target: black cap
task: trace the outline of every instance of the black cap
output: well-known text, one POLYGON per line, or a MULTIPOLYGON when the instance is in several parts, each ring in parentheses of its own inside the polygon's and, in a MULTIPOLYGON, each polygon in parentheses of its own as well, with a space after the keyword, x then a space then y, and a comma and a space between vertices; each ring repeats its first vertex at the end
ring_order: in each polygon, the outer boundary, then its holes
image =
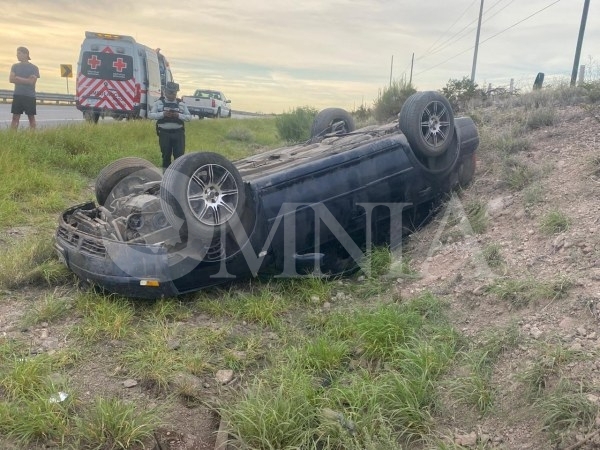
POLYGON ((27 55, 28 60, 30 60, 31 59, 29 55, 29 50, 25 47, 20 46, 20 47, 17 48, 17 52, 20 52, 27 55))
POLYGON ((174 82, 167 82, 165 89, 166 91, 175 92, 179 91, 179 84, 174 82))

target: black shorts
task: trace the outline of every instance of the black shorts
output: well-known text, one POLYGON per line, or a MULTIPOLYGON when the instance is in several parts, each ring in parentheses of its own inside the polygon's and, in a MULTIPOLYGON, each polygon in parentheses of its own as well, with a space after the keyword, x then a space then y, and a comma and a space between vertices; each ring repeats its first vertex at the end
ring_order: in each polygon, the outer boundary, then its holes
POLYGON ((19 114, 19 115, 24 113, 29 116, 36 115, 36 101, 35 97, 26 96, 22 95, 14 95, 11 108, 11 113, 14 114, 19 114))

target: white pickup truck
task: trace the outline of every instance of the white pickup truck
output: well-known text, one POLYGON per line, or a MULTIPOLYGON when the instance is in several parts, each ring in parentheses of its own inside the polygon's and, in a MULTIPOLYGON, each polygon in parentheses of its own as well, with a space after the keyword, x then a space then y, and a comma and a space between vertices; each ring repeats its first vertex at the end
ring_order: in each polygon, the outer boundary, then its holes
POLYGON ((191 115, 196 115, 201 119, 205 117, 214 118, 227 118, 231 117, 231 100, 227 99, 223 93, 219 91, 204 89, 199 89, 191 96, 183 96, 182 101, 187 105, 191 115))

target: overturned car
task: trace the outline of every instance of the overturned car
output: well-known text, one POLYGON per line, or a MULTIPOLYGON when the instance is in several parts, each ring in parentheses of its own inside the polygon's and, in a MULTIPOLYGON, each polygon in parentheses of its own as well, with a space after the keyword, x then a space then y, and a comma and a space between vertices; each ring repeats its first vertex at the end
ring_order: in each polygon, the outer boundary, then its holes
POLYGON ((339 108, 327 108, 314 119, 310 142, 269 151, 233 162, 216 153, 195 151, 177 159, 163 174, 149 161, 133 157, 120 159, 105 167, 97 177, 95 189, 96 201, 73 206, 60 215, 54 243, 60 259, 80 278, 109 292, 131 297, 148 298, 171 297, 251 275, 264 274, 287 277, 344 272, 357 266, 371 245, 386 243, 392 247, 400 245, 402 237, 423 222, 443 195, 472 181, 475 169, 475 156, 479 141, 476 125, 467 117, 455 118, 448 101, 436 91, 414 93, 404 104, 396 122, 356 129, 351 115, 339 108))

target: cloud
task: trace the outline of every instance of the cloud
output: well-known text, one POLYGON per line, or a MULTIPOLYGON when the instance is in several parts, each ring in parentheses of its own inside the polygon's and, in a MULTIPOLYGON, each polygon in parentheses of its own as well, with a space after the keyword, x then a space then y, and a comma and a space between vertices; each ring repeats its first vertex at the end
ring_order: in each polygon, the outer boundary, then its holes
MULTIPOLYGON (((236 109, 278 112, 307 104, 319 108, 338 106, 351 109, 362 102, 370 105, 390 79, 409 79, 412 67, 413 83, 420 90, 441 88, 451 79, 469 77, 472 68, 476 28, 480 2, 475 0, 432 0, 426 3, 389 0, 306 0, 302 2, 287 0, 232 0, 225 2, 201 2, 190 0, 168 3, 151 0, 144 2, 98 0, 92 3, 73 0, 32 0, 18 7, 0 0, 5 22, 11 25, 0 29, 0 71, 7 74, 15 60, 15 48, 20 45, 28 46, 42 73, 37 90, 49 92, 65 92, 65 80, 59 77, 59 64, 76 64, 85 31, 96 31, 129 35, 151 47, 160 47, 171 63, 173 73, 186 93, 201 87, 219 88, 232 98, 236 109)), ((583 4, 566 1, 544 0, 517 1, 499 0, 485 5, 477 63, 476 82, 508 85, 511 79, 533 80, 538 72, 570 76, 583 4)), ((597 61, 600 38, 597 5, 590 5, 581 61, 597 61)), ((7 76, 0 80, 0 88, 11 89, 7 76)))

